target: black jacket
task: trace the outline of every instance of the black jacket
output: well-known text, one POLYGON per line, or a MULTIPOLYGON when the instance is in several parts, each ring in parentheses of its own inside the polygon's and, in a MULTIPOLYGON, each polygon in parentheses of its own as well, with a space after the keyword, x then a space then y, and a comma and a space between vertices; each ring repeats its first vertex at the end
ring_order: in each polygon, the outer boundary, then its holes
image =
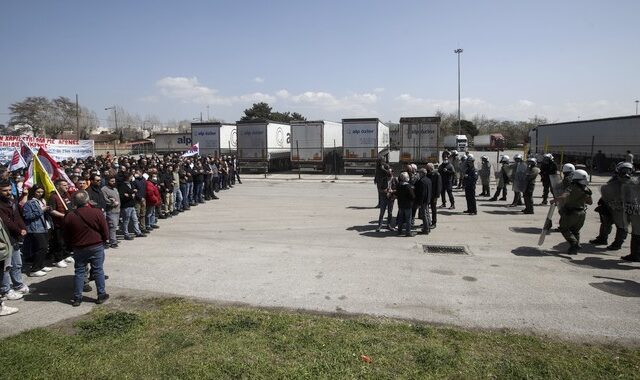
POLYGON ((430 179, 426 175, 417 181, 415 185, 415 202, 417 205, 424 204, 430 204, 432 191, 432 184, 430 179))
POLYGON ((135 206, 135 193, 133 185, 129 183, 129 184, 123 182, 118 185, 118 190, 120 197, 121 208, 127 208, 135 206))
POLYGON ((408 208, 412 208, 413 200, 414 202, 415 196, 414 190, 409 183, 400 183, 397 188, 396 192, 398 208, 404 209, 408 208))
POLYGON ((426 175, 430 178, 432 184, 431 201, 437 200, 442 190, 442 180, 440 174, 436 171, 435 170, 431 172, 426 175))
POLYGON ((104 211, 106 208, 106 201, 100 187, 92 184, 86 191, 89 194, 90 200, 94 202, 96 208, 98 208, 104 211))

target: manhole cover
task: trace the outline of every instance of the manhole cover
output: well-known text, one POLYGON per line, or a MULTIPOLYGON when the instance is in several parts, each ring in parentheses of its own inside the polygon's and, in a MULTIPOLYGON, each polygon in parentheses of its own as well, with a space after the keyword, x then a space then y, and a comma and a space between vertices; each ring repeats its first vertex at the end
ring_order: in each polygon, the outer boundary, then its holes
POLYGON ((465 246, 443 245, 423 245, 423 249, 424 253, 435 254, 461 255, 470 255, 465 246))

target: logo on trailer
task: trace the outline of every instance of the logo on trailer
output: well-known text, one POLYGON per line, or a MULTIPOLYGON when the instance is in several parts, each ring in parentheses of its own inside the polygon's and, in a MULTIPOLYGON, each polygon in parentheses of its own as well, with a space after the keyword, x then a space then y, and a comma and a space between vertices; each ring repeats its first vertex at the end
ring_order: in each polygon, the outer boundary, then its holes
POLYGON ((276 141, 278 145, 278 146, 282 147, 284 142, 284 135, 283 131, 281 127, 278 127, 276 134, 276 141))
POLYGON ((232 147, 236 148, 237 146, 237 130, 235 129, 234 128, 231 132, 230 142, 232 147))

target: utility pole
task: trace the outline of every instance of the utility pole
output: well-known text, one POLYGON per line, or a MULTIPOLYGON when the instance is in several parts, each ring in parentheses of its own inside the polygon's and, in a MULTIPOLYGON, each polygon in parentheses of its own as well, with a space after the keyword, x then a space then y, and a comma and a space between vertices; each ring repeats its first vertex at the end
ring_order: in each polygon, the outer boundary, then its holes
POLYGON ((115 133, 118 134, 117 114, 116 108, 115 104, 114 106, 108 107, 104 109, 107 110, 113 110, 114 112, 114 117, 115 129, 115 133))
POLYGON ((210 117, 209 110, 210 106, 208 105, 206 106, 207 110, 207 121, 210 121, 210 117))
POLYGON ((457 54, 458 68, 458 134, 462 133, 461 132, 461 127, 460 98, 460 55, 463 51, 463 49, 459 48, 453 51, 457 54))
POLYGON ((635 100, 636 108, 636 113, 634 114, 638 115, 638 105, 640 102, 640 100, 635 100))
POLYGON ((79 109, 78 94, 76 94, 76 139, 80 140, 80 133, 79 114, 79 109))

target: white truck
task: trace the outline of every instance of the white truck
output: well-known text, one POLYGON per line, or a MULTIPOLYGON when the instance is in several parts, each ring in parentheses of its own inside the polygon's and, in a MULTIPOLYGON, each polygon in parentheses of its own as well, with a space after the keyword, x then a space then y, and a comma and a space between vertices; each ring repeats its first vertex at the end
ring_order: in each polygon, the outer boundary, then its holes
POLYGON ((154 134, 154 148, 156 153, 162 153, 183 152, 189 149, 193 144, 191 133, 164 133, 160 134, 154 134))
POLYGON ((360 118, 356 119, 342 119, 344 173, 351 171, 356 172, 374 171, 377 160, 380 158, 387 160, 389 151, 389 128, 377 118, 360 118))
POLYGON ((444 137, 443 142, 443 147, 448 150, 466 151, 468 146, 468 141, 466 135, 449 135, 444 137))
POLYGON ((202 122, 200 123, 191 123, 191 138, 194 144, 199 143, 200 155, 210 155, 216 157, 226 154, 236 154, 237 139, 236 124, 231 124, 215 122, 202 122))
POLYGON ((241 171, 265 172, 289 169, 291 165, 290 156, 291 143, 290 128, 290 124, 263 120, 252 120, 248 121, 237 121, 238 165, 241 171))
POLYGON ((637 157, 640 150, 640 116, 626 116, 601 119, 587 120, 540 125, 530 130, 528 136, 530 155, 540 155, 546 153, 553 153, 557 161, 583 163, 589 167, 593 158, 600 150, 604 156, 600 156, 603 161, 599 165, 609 169, 618 162, 624 160, 627 151, 629 150, 637 157))
POLYGON ((497 151, 504 150, 505 144, 505 139, 501 133, 491 133, 493 134, 478 135, 473 138, 473 149, 480 151, 484 150, 493 151, 497 151))
POLYGON ((339 123, 319 120, 321 121, 295 121, 291 122, 291 162, 293 167, 301 169, 304 168, 322 171, 335 172, 335 168, 341 160, 342 150, 342 125, 339 123))
POLYGON ((401 117, 399 131, 400 139, 400 147, 399 160, 404 163, 409 162, 420 164, 424 164, 430 162, 438 162, 438 136, 441 117, 401 117))

